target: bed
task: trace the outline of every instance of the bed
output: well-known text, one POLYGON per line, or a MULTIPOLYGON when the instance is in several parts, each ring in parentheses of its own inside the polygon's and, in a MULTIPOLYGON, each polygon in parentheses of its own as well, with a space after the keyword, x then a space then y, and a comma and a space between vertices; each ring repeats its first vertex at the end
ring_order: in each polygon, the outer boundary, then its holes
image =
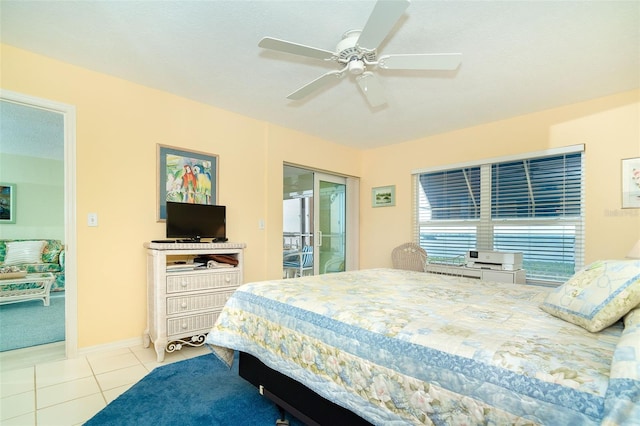
POLYGON ((235 350, 240 352, 240 373, 276 402, 309 424, 328 424, 326 419, 354 418, 330 424, 402 425, 406 424, 621 425, 640 424, 640 262, 626 262, 622 272, 608 264, 588 267, 559 289, 481 281, 473 279, 393 269, 374 269, 244 284, 229 299, 206 340, 217 355, 231 364, 235 350), (601 331, 586 330, 584 322, 596 322, 601 331), (610 286, 605 291, 600 281, 605 273, 610 286), (594 291, 604 301, 593 308, 594 291), (615 272, 617 281, 609 279, 615 272), (316 418, 318 411, 326 417, 316 418))

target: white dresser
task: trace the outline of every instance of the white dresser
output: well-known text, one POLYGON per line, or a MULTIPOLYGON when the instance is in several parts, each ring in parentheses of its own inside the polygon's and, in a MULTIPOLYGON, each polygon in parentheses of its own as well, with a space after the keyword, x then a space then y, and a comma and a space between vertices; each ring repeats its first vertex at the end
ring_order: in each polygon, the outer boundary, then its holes
POLYGON ((142 335, 145 348, 153 343, 159 363, 164 360, 165 353, 181 349, 183 345, 201 346, 227 300, 239 285, 243 284, 243 250, 246 245, 242 243, 144 243, 147 253, 147 327, 142 335), (190 269, 190 264, 195 257, 212 254, 227 255, 237 260, 238 264, 232 267, 190 269))

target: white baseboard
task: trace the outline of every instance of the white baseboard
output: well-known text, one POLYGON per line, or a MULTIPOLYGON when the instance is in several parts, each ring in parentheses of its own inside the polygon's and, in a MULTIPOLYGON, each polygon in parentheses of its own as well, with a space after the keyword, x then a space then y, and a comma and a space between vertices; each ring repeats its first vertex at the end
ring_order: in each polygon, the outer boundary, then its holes
POLYGON ((78 351, 78 356, 83 356, 94 353, 101 352, 107 352, 107 351, 133 347, 138 346, 142 347, 143 343, 142 337, 128 339, 112 342, 104 344, 87 347, 79 348, 78 351))

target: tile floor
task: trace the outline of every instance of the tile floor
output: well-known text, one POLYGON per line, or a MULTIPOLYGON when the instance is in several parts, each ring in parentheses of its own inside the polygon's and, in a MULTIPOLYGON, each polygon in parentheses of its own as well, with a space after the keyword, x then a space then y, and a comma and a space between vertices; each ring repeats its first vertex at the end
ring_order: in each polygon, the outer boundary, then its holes
POLYGON ((188 348, 166 355, 164 363, 157 363, 154 348, 132 347, 88 354, 72 359, 64 359, 64 343, 0 353, 0 424, 4 426, 64 426, 81 425, 156 367, 211 352, 207 347, 188 348))

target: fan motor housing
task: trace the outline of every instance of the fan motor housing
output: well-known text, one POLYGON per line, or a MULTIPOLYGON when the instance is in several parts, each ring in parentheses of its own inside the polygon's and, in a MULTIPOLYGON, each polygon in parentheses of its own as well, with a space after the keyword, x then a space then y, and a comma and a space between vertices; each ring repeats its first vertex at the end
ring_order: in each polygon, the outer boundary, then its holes
POLYGON ((351 64, 355 59, 362 60, 365 62, 376 62, 377 55, 375 50, 371 51, 362 50, 357 46, 357 42, 361 33, 361 30, 351 30, 344 33, 341 41, 337 45, 336 49, 338 62, 348 64, 350 72, 355 73, 351 71, 351 64))

